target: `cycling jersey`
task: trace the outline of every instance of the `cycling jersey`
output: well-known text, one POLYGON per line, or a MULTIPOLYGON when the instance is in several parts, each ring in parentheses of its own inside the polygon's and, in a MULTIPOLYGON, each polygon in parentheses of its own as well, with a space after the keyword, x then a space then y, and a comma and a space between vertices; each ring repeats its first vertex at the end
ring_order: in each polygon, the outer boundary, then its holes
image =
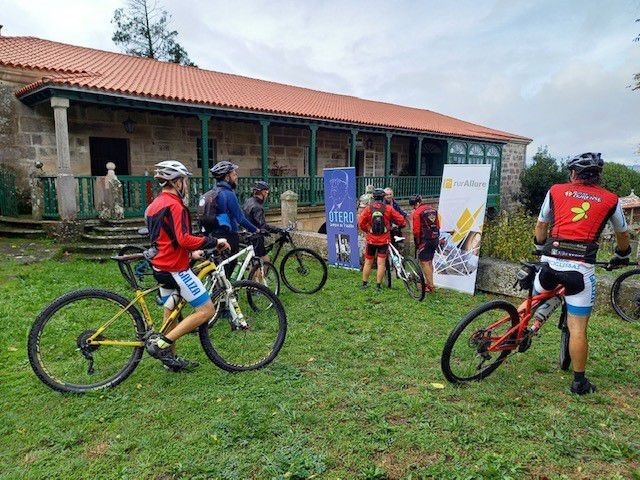
POLYGON ((239 204, 238 199, 231 186, 228 182, 222 181, 218 181, 216 187, 203 195, 200 200, 202 212, 201 224, 204 232, 209 233, 213 232, 224 233, 228 231, 234 233, 238 231, 238 223, 242 226, 253 233, 258 230, 245 216, 239 204))
POLYGON ((387 231, 380 234, 375 234, 371 232, 372 224, 372 214, 373 210, 382 206, 382 202, 376 200, 362 211, 358 220, 358 225, 360 229, 366 233, 366 240, 367 244, 376 245, 385 245, 390 243, 390 236, 391 224, 393 223, 400 227, 404 227, 406 224, 405 218, 393 208, 389 205, 384 209, 383 220, 387 231))
POLYGON ((551 231, 543 252, 552 257, 570 259, 594 264, 598 246, 597 241, 607 221, 611 222, 615 232, 623 232, 627 230, 627 226, 618 197, 613 193, 597 185, 587 185, 579 183, 554 184, 547 193, 538 218, 539 221, 551 224, 551 231))
POLYGON ((189 266, 189 252, 203 248, 214 248, 217 244, 217 238, 197 236, 191 235, 191 219, 187 208, 178 195, 168 192, 161 192, 147 208, 145 212, 145 218, 152 244, 157 248, 158 252, 151 260, 152 266, 159 270, 173 272, 180 272, 186 270, 189 266))

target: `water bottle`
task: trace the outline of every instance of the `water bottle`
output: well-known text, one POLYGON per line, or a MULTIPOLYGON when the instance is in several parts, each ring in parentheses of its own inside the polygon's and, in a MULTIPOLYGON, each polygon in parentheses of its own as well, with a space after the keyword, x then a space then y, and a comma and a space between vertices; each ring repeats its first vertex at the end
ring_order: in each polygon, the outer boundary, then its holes
POLYGON ((561 304, 561 299, 556 296, 552 298, 545 301, 536 311, 534 315, 534 325, 536 329, 539 329, 540 327, 551 315, 561 304))

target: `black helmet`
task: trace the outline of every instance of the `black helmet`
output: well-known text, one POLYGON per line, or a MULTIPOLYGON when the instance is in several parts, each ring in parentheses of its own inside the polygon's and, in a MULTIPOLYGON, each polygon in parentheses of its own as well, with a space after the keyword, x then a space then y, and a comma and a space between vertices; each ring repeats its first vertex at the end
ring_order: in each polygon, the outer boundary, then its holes
POLYGON ((270 189, 269 185, 266 181, 260 180, 257 181, 253 183, 252 190, 253 192, 257 192, 261 191, 268 190, 270 189))
POLYGON ((385 192, 384 189, 379 188, 375 188, 377 189, 374 189, 372 196, 374 200, 383 200, 385 196, 385 192))
POLYGON ((567 162, 567 167, 570 170, 575 170, 577 174, 587 170, 599 172, 603 169, 604 162, 601 158, 601 153, 596 153, 589 152, 576 156, 567 162))
POLYGON ((410 206, 414 206, 417 204, 422 202, 422 198, 421 195, 415 194, 416 195, 412 195, 409 200, 409 204, 410 206))
POLYGON ((223 178, 229 173, 239 168, 238 165, 232 163, 228 161, 220 161, 213 166, 210 171, 214 177, 218 179, 223 178))

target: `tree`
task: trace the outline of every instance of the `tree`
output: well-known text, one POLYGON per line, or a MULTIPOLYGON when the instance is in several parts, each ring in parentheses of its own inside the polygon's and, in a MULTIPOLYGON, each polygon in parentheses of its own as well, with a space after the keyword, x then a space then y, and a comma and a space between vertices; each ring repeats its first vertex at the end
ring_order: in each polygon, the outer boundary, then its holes
POLYGON ((518 198, 520 202, 529 213, 537 215, 543 202, 548 189, 554 184, 568 181, 568 173, 548 151, 548 147, 544 147, 539 147, 538 151, 533 158, 533 164, 524 170, 520 176, 521 186, 521 192, 518 198))
POLYGON ((184 65, 195 66, 190 60, 186 51, 176 40, 178 32, 170 29, 171 16, 156 3, 145 0, 129 0, 125 8, 116 9, 111 23, 115 25, 115 29, 112 39, 116 45, 123 48, 126 53, 133 55, 167 61, 184 65))
POLYGON ((602 186, 607 189, 615 193, 619 196, 625 196, 629 195, 632 189, 637 193, 640 193, 640 173, 624 165, 611 162, 605 162, 602 177, 602 186))

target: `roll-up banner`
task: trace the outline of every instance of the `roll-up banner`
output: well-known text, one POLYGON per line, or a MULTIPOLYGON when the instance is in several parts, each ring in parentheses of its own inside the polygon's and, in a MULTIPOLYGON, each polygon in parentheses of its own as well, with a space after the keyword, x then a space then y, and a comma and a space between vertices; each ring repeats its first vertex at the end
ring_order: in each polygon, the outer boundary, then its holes
POLYGON ((446 164, 444 168, 438 212, 440 220, 440 241, 433 260, 434 274, 434 281, 437 286, 455 289, 467 293, 474 294, 476 278, 489 183, 491 165, 452 165, 446 164))
POLYGON ((360 256, 359 252, 356 201, 356 179, 354 166, 343 168, 329 168, 324 170, 325 209, 329 264, 342 267, 360 269, 360 256))

